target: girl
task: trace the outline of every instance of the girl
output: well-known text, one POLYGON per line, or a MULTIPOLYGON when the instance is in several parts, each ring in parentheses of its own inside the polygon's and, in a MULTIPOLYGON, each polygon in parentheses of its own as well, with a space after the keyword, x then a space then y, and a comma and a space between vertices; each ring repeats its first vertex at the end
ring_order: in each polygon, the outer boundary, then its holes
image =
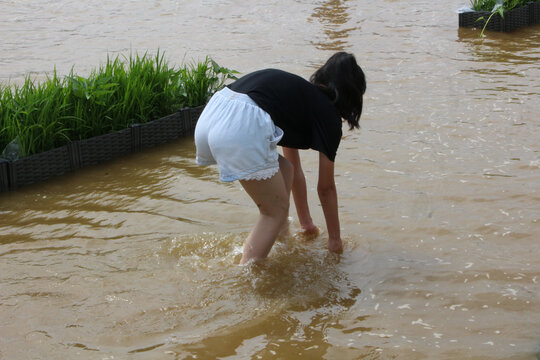
POLYGON ((338 52, 329 58, 325 64, 314 73, 308 81, 296 75, 276 69, 266 69, 247 74, 215 94, 207 104, 199 119, 195 130, 196 160, 199 165, 218 164, 221 181, 239 180, 245 190, 259 208, 259 218, 245 242, 241 264, 264 259, 270 251, 281 229, 287 225, 290 193, 292 192, 300 224, 306 234, 317 234, 318 230, 311 218, 307 200, 306 183, 300 161, 298 149, 312 149, 319 152, 319 164, 317 189, 327 225, 329 250, 339 253, 343 251, 339 222, 337 193, 334 178, 334 161, 342 134, 342 119, 348 123, 350 130, 358 128, 366 85, 364 74, 353 54, 338 52), (283 146, 283 156, 278 154, 277 145, 283 146))

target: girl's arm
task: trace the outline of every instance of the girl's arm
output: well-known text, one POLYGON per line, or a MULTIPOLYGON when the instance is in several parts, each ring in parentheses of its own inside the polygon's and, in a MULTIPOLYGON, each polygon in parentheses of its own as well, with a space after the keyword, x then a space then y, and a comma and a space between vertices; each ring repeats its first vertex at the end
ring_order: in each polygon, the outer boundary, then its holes
POLYGON ((300 224, 305 233, 310 235, 314 235, 318 233, 318 229, 314 224, 311 217, 308 204, 306 182, 302 167, 298 149, 283 147, 283 152, 284 156, 294 167, 294 175, 292 187, 292 193, 300 224))
POLYGON ((340 226, 338 210, 338 205, 337 192, 334 179, 334 163, 328 159, 328 157, 322 153, 319 153, 319 177, 317 189, 323 210, 329 236, 328 243, 328 247, 331 251, 339 253, 343 252, 343 246, 340 234, 340 226))

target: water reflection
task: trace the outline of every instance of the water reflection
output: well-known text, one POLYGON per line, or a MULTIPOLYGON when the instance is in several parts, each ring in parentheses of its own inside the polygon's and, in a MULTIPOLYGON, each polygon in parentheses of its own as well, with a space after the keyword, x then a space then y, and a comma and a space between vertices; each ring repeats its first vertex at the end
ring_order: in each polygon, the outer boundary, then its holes
POLYGON ((471 53, 475 60, 484 62, 484 66, 489 65, 493 66, 493 62, 497 64, 503 64, 511 66, 517 71, 517 65, 537 65, 540 61, 540 51, 538 47, 540 44, 540 25, 535 27, 525 28, 512 33, 490 32, 486 38, 480 38, 478 30, 459 28, 458 33, 458 42, 466 44, 467 51, 461 54, 469 57, 471 53))
POLYGON ((514 102, 522 104, 533 95, 538 94, 540 90, 536 83, 539 73, 540 52, 539 48, 540 40, 539 26, 534 26, 509 33, 491 32, 484 38, 479 37, 479 30, 459 28, 457 42, 465 45, 460 53, 456 54, 459 60, 465 62, 461 70, 464 80, 470 81, 472 79, 478 80, 466 90, 476 92, 482 97, 489 95, 495 98, 503 96, 505 100, 510 98, 514 102))
POLYGON ((349 45, 347 40, 349 33, 357 29, 357 27, 342 28, 351 20, 349 13, 351 9, 346 4, 348 0, 330 0, 324 2, 319 6, 315 8, 312 14, 312 18, 318 20, 323 26, 324 33, 325 37, 316 42, 312 42, 316 47, 323 50, 342 51, 346 49, 349 45))

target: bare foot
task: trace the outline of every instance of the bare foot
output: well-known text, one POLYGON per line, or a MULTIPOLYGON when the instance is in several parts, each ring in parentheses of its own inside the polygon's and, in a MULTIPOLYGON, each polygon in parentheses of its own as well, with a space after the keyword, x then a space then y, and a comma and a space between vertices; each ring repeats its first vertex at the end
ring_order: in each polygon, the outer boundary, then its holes
POLYGON ((332 252, 339 254, 342 254, 343 252, 343 244, 341 239, 334 240, 330 239, 328 239, 328 249, 332 252))

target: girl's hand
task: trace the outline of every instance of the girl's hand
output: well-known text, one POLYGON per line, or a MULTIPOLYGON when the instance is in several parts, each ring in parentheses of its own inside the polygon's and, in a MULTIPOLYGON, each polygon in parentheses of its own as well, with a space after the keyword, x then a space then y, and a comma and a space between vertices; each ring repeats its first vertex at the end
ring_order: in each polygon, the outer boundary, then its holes
POLYGON ((343 244, 341 238, 334 239, 330 238, 328 240, 328 249, 333 252, 338 254, 342 254, 343 252, 343 244))
POLYGON ((301 230, 296 234, 303 240, 311 241, 317 238, 319 234, 319 229, 313 222, 309 222, 311 223, 305 225, 301 225, 301 230))
POLYGON ((305 225, 301 225, 302 231, 303 234, 307 236, 312 236, 314 237, 319 235, 319 230, 317 226, 312 222, 309 224, 305 225))

